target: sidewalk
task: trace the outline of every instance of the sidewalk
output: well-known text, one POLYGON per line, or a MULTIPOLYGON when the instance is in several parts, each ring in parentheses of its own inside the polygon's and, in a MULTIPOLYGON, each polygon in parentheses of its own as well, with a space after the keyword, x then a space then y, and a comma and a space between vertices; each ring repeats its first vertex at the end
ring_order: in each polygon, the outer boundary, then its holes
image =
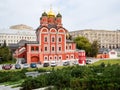
POLYGON ((20 90, 20 87, 14 88, 13 88, 10 86, 0 85, 0 90, 20 90))

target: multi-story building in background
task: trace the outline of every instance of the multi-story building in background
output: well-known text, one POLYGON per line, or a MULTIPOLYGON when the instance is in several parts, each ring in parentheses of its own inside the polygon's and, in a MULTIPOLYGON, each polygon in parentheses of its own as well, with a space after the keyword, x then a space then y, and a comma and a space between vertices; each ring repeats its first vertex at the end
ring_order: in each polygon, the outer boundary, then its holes
POLYGON ((100 48, 107 48, 111 49, 120 48, 120 31, 118 30, 114 31, 102 30, 96 30, 86 29, 88 30, 83 30, 73 31, 69 32, 73 39, 74 38, 78 36, 83 36, 87 38, 88 38, 88 39, 91 43, 95 40, 97 40, 100 46, 100 48))
POLYGON ((31 27, 21 24, 19 25, 12 26, 8 29, 0 29, 0 45, 2 45, 5 41, 6 43, 6 45, 9 46, 12 44, 16 44, 20 42, 21 40, 32 41, 36 41, 36 37, 35 30, 34 31, 31 27))

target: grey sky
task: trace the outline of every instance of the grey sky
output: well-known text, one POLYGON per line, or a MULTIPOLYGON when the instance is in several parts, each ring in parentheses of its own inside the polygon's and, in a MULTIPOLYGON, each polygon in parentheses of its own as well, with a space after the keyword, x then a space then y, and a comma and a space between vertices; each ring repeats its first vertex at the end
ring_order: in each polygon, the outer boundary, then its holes
POLYGON ((44 11, 48 12, 50 8, 50 5, 52 5, 53 12, 54 11, 57 15, 58 11, 62 14, 63 18, 63 26, 70 31, 85 29, 96 29, 113 30, 120 29, 120 0, 0 0, 0 28, 7 28, 10 26, 20 24, 25 24, 30 26, 34 28, 37 28, 39 25, 39 19, 41 15, 44 11))

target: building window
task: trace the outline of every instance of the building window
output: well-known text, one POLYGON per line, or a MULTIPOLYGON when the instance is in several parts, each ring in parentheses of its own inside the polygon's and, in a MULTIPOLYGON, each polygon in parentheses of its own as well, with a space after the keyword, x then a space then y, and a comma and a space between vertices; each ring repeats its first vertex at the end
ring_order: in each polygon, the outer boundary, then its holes
POLYGON ((70 56, 66 56, 66 59, 70 58, 68 57, 70 56))
POLYGON ((59 47, 59 51, 61 51, 61 47, 59 47))
POLYGON ((61 42, 61 37, 59 37, 58 41, 61 42))
POLYGON ((55 56, 54 59, 57 60, 57 56, 55 56))
POLYGON ((31 51, 34 51, 34 47, 31 47, 31 51))
POLYGON ((40 48, 36 47, 36 51, 39 51, 39 49, 40 48))
POLYGON ((44 60, 48 60, 48 57, 46 56, 44 56, 44 60))
POLYGON ((63 57, 59 56, 59 60, 63 59, 61 58, 63 57))
POLYGON ((47 51, 47 47, 45 47, 45 51, 47 51))
POLYGON ((47 42, 47 37, 45 37, 44 40, 44 42, 47 42))
POLYGON ((50 55, 49 60, 52 60, 52 56, 51 57, 50 55))
POLYGON ((71 55, 71 59, 75 58, 73 57, 75 56, 71 55))
POLYGON ((52 42, 55 42, 55 38, 53 36, 52 38, 52 42))
POLYGON ((67 47, 66 45, 66 49, 67 51, 67 47))
POLYGON ((55 51, 54 48, 55 47, 52 47, 52 51, 55 51))
POLYGON ((69 49, 71 49, 71 46, 69 46, 69 49))

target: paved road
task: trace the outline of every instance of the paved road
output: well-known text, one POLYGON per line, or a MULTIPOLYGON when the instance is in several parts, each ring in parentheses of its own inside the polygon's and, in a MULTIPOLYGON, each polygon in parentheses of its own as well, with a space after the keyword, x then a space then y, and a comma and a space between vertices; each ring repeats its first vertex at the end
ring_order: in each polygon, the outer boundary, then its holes
POLYGON ((0 90, 20 90, 20 87, 15 88, 11 88, 11 86, 8 86, 0 85, 0 90))
MULTIPOLYGON (((63 62, 65 61, 57 61, 57 66, 63 66, 63 62)), ((87 58, 89 59, 93 62, 92 63, 99 61, 99 59, 91 58, 87 58)), ((75 60, 71 60, 69 61, 71 66, 72 66, 75 60)), ((37 64, 38 69, 39 68, 43 67, 43 65, 37 64)), ((14 63, 12 69, 15 69, 15 65, 14 63)), ((0 65, 0 70, 2 70, 2 65, 0 65)), ((23 68, 23 64, 21 64, 22 69, 23 68)), ((78 61, 77 60, 77 62, 78 62, 78 61)))

